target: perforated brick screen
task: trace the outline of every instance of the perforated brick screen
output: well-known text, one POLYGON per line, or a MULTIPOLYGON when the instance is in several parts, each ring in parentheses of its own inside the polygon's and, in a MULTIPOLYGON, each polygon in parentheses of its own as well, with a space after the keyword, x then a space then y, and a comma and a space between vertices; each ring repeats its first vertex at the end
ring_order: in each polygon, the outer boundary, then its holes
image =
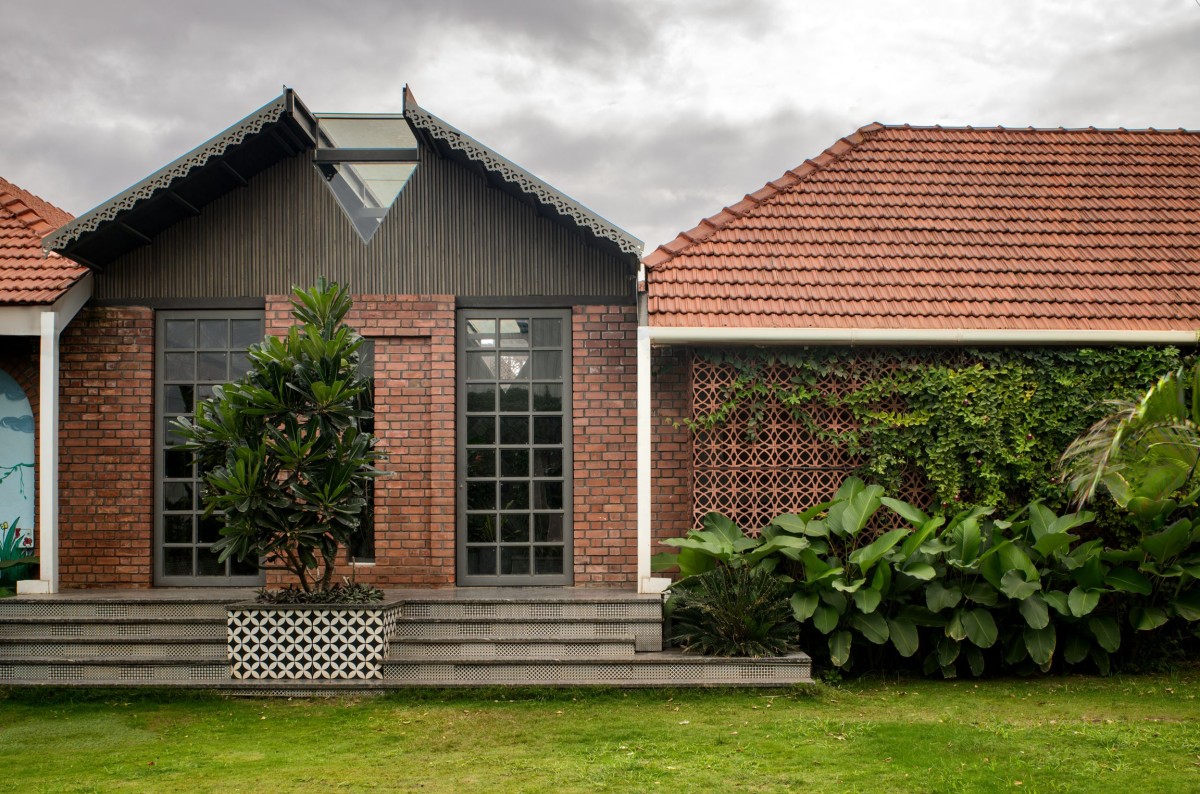
MULTIPOLYGON (((782 512, 797 512, 831 497, 846 477, 854 473, 860 464, 835 438, 857 427, 852 413, 844 407, 831 406, 816 398, 800 406, 813 424, 807 425, 795 412, 772 398, 765 401, 757 423, 751 410, 742 408, 716 427, 696 431, 693 441, 693 515, 697 526, 704 515, 713 510, 731 517, 742 527, 754 533, 782 512)), ((833 368, 814 385, 821 392, 843 396, 909 361, 951 357, 954 351, 863 349, 847 354, 843 367, 833 368)), ((738 371, 734 365, 713 362, 699 351, 692 365, 693 417, 713 413, 727 400, 738 371)), ((897 497, 921 505, 929 499, 920 477, 916 472, 904 472, 897 497)), ((763 369, 762 378, 776 384, 789 384, 797 374, 796 369, 775 363, 763 369)))

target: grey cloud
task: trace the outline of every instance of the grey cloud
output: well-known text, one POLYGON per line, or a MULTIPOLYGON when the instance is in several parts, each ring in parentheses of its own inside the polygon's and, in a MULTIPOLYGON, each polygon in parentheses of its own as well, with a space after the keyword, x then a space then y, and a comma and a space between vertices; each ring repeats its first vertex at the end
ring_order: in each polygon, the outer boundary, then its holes
POLYGON ((30 415, 23 416, 7 416, 0 419, 0 428, 7 429, 14 432, 33 434, 35 430, 34 418, 30 415))
POLYGON ((1200 103, 1197 99, 1195 78, 1200 72, 1200 9, 1196 7, 1195 14, 1180 24, 1127 35, 1111 43, 1090 47, 1066 60, 1045 82, 1043 91, 1035 95, 1031 103, 1031 114, 1037 124, 1070 126, 1177 127, 1200 128, 1200 103))
POLYGON ((0 398, 12 401, 23 401, 27 398, 21 387, 16 381, 1 370, 0 371, 0 398))
POLYGON ((0 108, 4 108, 6 135, 0 150, 0 174, 77 214, 90 208, 193 147, 279 93, 283 80, 298 88, 303 97, 335 98, 349 107, 313 106, 318 110, 384 110, 398 108, 401 81, 449 56, 473 36, 488 41, 493 52, 522 55, 544 70, 575 70, 598 79, 618 65, 627 71, 653 51, 658 20, 639 2, 560 3, 553 0, 516 0, 507 4, 482 0, 435 0, 295 3, 282 0, 217 0, 196 4, 121 1, 104 3, 51 1, 7 8, 0 32, 0 52, 6 52, 6 79, 0 82, 0 108))
POLYGON ((513 117, 492 130, 503 143, 502 153, 526 166, 547 181, 642 239, 650 250, 753 191, 821 151, 868 120, 843 118, 827 113, 784 107, 755 118, 725 119, 698 112, 656 119, 624 119, 624 123, 599 130, 577 131, 549 115, 513 117))

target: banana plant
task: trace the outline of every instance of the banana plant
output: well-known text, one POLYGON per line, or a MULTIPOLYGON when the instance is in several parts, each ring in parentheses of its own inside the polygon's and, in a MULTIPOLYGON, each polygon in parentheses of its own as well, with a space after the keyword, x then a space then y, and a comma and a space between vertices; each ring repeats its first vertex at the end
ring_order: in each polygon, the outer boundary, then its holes
POLYGON ((680 551, 662 553, 653 558, 654 567, 659 570, 678 568, 681 578, 687 578, 711 571, 720 563, 728 567, 763 567, 773 571, 779 562, 778 553, 796 559, 798 554, 810 546, 808 538, 794 536, 774 528, 766 528, 756 536, 748 535, 729 518, 718 512, 710 512, 702 518, 700 530, 691 530, 684 538, 673 538, 663 541, 664 545, 677 547, 680 551))
POLYGON ((791 601, 794 615, 802 625, 808 624, 826 638, 831 663, 837 667, 848 667, 856 637, 870 645, 881 646, 890 643, 901 656, 913 656, 920 644, 915 621, 901 611, 921 585, 935 576, 935 570, 920 552, 942 519, 926 516, 910 504, 882 496, 883 489, 853 477, 846 480, 823 512, 811 510, 802 515, 781 514, 772 524, 781 531, 808 538, 812 544, 798 554, 802 573, 791 601), (885 505, 915 524, 915 529, 899 528, 877 533, 870 529, 874 517, 885 505))
POLYGON ((1104 487, 1119 506, 1126 509, 1147 526, 1160 529, 1165 515, 1182 506, 1194 505, 1200 497, 1200 481, 1197 477, 1197 467, 1200 462, 1200 366, 1199 362, 1189 371, 1181 369, 1164 376, 1136 402, 1115 402, 1113 412, 1099 421, 1070 445, 1059 462, 1068 485, 1080 507, 1091 500, 1100 487, 1104 487))
POLYGON ((1137 631, 1153 631, 1175 618, 1194 624, 1193 633, 1200 637, 1200 519, 1182 517, 1157 532, 1143 536, 1136 548, 1104 552, 1105 560, 1114 565, 1106 580, 1109 586, 1126 594, 1127 600, 1132 604, 1127 613, 1129 625, 1137 631))

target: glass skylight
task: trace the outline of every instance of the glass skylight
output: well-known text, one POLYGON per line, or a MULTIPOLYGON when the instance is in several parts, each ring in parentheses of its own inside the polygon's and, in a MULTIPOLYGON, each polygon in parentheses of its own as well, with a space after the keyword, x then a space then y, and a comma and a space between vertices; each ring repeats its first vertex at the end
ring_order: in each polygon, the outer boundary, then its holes
POLYGON ((404 117, 324 116, 319 118, 319 146, 317 152, 317 165, 335 198, 363 241, 368 243, 378 230, 392 205, 416 169, 417 140, 404 117))

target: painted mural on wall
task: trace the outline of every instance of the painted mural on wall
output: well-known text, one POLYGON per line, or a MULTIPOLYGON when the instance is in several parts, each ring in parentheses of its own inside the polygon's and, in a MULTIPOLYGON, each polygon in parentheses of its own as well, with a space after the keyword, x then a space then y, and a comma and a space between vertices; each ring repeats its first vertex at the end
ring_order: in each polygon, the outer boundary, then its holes
POLYGON ((0 369, 0 559, 11 558, 29 553, 34 542, 36 480, 34 474, 35 448, 34 419, 29 401, 19 384, 7 373, 0 369))

